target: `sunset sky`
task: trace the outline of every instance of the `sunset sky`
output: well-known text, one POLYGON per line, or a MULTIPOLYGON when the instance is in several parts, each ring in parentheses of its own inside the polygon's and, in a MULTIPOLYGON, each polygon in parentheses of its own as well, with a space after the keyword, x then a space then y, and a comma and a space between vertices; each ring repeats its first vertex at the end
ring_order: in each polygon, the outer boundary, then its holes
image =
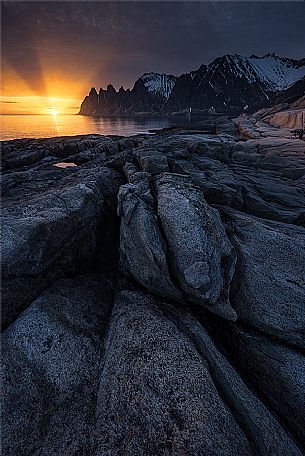
POLYGON ((83 98, 92 86, 104 87, 111 82, 117 89, 122 85, 129 88, 142 73, 152 71, 179 74, 198 68, 202 63, 208 63, 216 57, 228 53, 252 54, 263 55, 271 51, 283 56, 298 58, 305 57, 305 2, 167 2, 38 2, 31 2, 2 2, 2 72, 1 113, 32 113, 36 114, 63 113, 76 113, 83 98))

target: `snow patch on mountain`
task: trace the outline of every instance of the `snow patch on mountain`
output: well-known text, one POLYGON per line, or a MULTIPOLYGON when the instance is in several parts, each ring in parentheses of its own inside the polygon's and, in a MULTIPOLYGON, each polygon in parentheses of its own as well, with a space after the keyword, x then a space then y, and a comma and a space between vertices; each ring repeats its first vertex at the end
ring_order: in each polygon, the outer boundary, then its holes
POLYGON ((298 63, 291 59, 286 59, 273 55, 268 55, 260 58, 250 58, 249 60, 256 72, 259 78, 266 83, 267 86, 274 90, 285 90, 305 75, 305 61, 303 65, 299 66, 298 63))
POLYGON ((148 90, 150 92, 161 95, 168 99, 172 91, 177 79, 177 77, 173 75, 161 74, 151 72, 153 73, 146 73, 141 76, 142 81, 143 81, 145 86, 148 90))
POLYGON ((253 56, 249 57, 244 57, 236 54, 226 56, 228 61, 232 67, 232 72, 239 77, 245 77, 249 83, 263 82, 268 90, 275 91, 280 91, 285 90, 305 75, 305 60, 300 61, 296 61, 292 59, 282 58, 272 54, 268 54, 262 57, 253 56))

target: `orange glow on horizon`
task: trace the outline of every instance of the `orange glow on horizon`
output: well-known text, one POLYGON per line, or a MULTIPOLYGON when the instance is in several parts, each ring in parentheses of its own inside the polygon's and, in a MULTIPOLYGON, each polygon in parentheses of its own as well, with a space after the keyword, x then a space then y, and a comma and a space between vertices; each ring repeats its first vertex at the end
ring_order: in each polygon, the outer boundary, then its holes
POLYGON ((27 82, 29 78, 22 77, 14 67, 8 62, 3 62, 1 71, 2 75, 0 105, 0 114, 46 114, 50 115, 73 114, 78 114, 81 102, 91 86, 93 75, 87 74, 83 77, 76 76, 76 72, 72 70, 68 75, 54 69, 48 70, 47 64, 40 58, 41 69, 43 70, 40 75, 36 74, 31 75, 31 83, 27 82), (38 78, 35 85, 35 77, 38 78))
POLYGON ((80 99, 75 99, 51 97, 31 96, 10 97, 0 96, 0 102, 1 106, 0 111, 2 115, 26 114, 49 115, 53 116, 67 114, 77 114, 82 100, 80 99))

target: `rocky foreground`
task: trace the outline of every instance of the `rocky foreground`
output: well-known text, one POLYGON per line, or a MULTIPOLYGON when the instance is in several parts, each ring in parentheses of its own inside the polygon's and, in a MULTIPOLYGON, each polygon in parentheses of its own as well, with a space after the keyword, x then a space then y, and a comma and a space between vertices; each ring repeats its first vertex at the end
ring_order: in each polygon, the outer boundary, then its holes
POLYGON ((45 455, 123 455, 231 455, 302 455, 305 451, 305 158, 305 141, 289 138, 289 133, 252 118, 243 117, 233 121, 218 118, 215 135, 206 134, 207 125, 124 138, 93 135, 82 137, 11 141, 3 143, 3 269, 2 273, 4 398, 3 449, 6 456, 45 455))

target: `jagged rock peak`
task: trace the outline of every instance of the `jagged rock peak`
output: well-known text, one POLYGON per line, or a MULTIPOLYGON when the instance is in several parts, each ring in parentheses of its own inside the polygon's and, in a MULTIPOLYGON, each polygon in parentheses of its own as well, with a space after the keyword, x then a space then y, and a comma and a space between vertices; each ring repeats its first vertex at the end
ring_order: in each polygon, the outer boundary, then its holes
POLYGON ((117 93, 115 89, 112 84, 108 84, 107 87, 107 92, 112 93, 117 93))
POLYGON ((96 91, 95 87, 92 87, 89 93, 89 97, 98 97, 97 91, 96 91))

